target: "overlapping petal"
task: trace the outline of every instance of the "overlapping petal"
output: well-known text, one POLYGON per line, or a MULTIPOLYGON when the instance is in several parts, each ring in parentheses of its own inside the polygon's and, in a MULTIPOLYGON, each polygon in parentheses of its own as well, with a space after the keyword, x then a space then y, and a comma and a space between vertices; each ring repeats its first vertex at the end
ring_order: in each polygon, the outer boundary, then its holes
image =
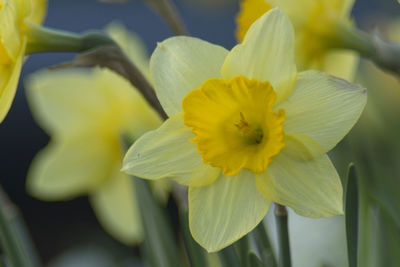
POLYGON ((300 152, 299 148, 287 146, 274 160, 268 167, 267 171, 256 176, 257 187, 268 200, 290 207, 299 214, 304 216, 317 218, 320 217, 330 217, 343 214, 342 199, 342 188, 340 179, 333 165, 327 155, 323 155, 313 159, 300 158, 289 150, 295 149, 296 154, 300 152))
POLYGON ((363 87, 348 82, 330 75, 316 71, 306 71, 299 74, 293 93, 286 101, 276 107, 276 109, 284 109, 286 116, 284 123, 284 132, 287 134, 297 134, 310 136, 323 147, 326 152, 333 148, 350 130, 357 121, 366 103, 367 96, 366 91, 363 87))
POLYGON ((163 125, 156 130, 147 133, 134 143, 134 144, 128 151, 125 156, 123 166, 123 171, 139 177, 152 180, 166 178, 173 178, 178 182, 185 185, 196 186, 205 185, 214 181, 220 173, 220 169, 207 165, 202 162, 201 156, 197 151, 196 144, 190 141, 194 136, 189 127, 185 126, 182 118, 182 114, 177 114, 167 120, 163 125))
POLYGON ((296 66, 294 62, 294 32, 291 23, 286 15, 280 10, 276 8, 262 15, 250 28, 247 33, 243 42, 232 49, 227 56, 221 71, 224 79, 229 80, 236 76, 243 75, 249 78, 256 78, 262 81, 269 81, 278 95, 277 102, 278 103, 285 99, 291 93, 296 77, 296 66))
POLYGON ((227 246, 242 237, 254 228, 262 219, 267 213, 270 203, 257 189, 255 182, 255 174, 243 169, 238 175, 231 177, 227 177, 221 174, 215 182, 206 186, 189 188, 189 221, 191 232, 195 240, 211 253, 227 246))
POLYGON ((91 204, 102 226, 110 233, 119 240, 129 245, 135 244, 143 239, 143 231, 139 208, 135 195, 134 189, 134 185, 130 177, 120 172, 119 168, 115 168, 114 174, 110 175, 106 181, 94 193, 90 195, 91 204))
POLYGON ((186 37, 174 37, 159 43, 151 58, 150 65, 150 71, 156 92, 161 104, 168 115, 171 116, 182 111, 182 99, 188 92, 201 86, 204 81, 211 78, 221 78, 220 70, 223 63, 228 52, 225 48, 206 42, 196 38, 186 37))

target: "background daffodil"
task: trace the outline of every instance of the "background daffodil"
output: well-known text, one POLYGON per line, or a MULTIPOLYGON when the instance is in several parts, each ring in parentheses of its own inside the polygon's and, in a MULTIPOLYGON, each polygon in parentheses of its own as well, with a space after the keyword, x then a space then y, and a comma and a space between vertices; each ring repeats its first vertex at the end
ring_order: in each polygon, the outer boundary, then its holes
POLYGON ((19 1, 15 0, 0 0, 0 122, 3 121, 9 110, 15 95, 25 54, 25 49, 28 41, 26 33, 28 29, 28 24, 41 24, 45 14, 46 8, 46 1, 42 0, 23 0, 19 1))
POLYGON ((343 80, 317 71, 308 71, 297 73, 294 61, 294 32, 288 17, 278 9, 273 9, 260 17, 249 29, 242 43, 234 47, 231 51, 195 38, 183 37, 173 37, 159 44, 151 58, 150 69, 158 97, 169 118, 161 127, 142 136, 129 150, 125 157, 123 170, 139 177, 153 180, 171 177, 181 184, 189 186, 189 219, 192 236, 208 251, 216 251, 230 244, 250 231, 260 222, 267 212, 271 201, 291 207, 299 214, 310 217, 327 217, 342 214, 342 187, 337 173, 326 153, 336 145, 356 122, 366 102, 366 90, 343 80))
MULTIPOLYGON (((135 243, 141 240, 143 234, 138 207, 135 197, 134 188, 130 177, 120 172, 124 150, 121 142, 123 137, 133 141, 145 132, 157 127, 161 121, 159 117, 136 90, 125 79, 106 69, 96 68, 92 70, 79 69, 45 72, 32 75, 27 83, 28 99, 34 116, 43 129, 52 136, 50 143, 33 161, 27 180, 27 189, 34 196, 47 201, 64 200, 87 194, 98 219, 107 231, 119 240, 127 244, 135 243)), ((143 60, 143 46, 136 38, 116 23, 108 28, 115 39, 120 42, 122 47, 130 47, 126 52, 145 73, 148 60, 143 60)))
POLYGON ((353 80, 358 62, 358 56, 353 52, 349 50, 339 49, 332 49, 335 36, 339 30, 337 25, 345 25, 350 28, 352 24, 350 17, 352 8, 354 4, 354 0, 302 0, 298 1, 284 0, 242 0, 240 12, 237 17, 237 39, 241 41, 252 23, 264 13, 274 7, 278 7, 289 16, 295 29, 296 37, 295 47, 296 49, 296 62, 297 66, 300 70, 313 69, 318 69, 336 76, 349 80, 353 80))

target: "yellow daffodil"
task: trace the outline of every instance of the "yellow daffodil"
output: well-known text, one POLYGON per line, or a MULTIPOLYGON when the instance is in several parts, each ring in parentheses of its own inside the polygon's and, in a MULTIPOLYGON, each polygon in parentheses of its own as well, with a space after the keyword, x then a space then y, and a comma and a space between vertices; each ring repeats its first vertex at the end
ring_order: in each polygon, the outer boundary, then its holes
MULTIPOLYGON (((27 84, 27 95, 33 114, 38 122, 51 137, 50 143, 34 160, 30 169, 27 182, 27 189, 33 196, 49 201, 70 199, 79 196, 88 194, 95 212, 100 222, 109 233, 119 240, 127 244, 135 243, 141 240, 143 234, 139 211, 130 177, 120 172, 124 148, 121 143, 122 136, 134 141, 146 131, 154 129, 162 123, 159 117, 148 105, 139 92, 134 89, 128 81, 109 70, 96 68, 92 70, 67 70, 39 73, 31 76, 27 84)), ((113 37, 120 42, 122 47, 130 47, 127 52, 142 70, 146 72, 148 62, 141 53, 144 49, 135 37, 118 25, 113 25, 109 29, 113 37)))
POLYGON ((151 57, 150 70, 158 97, 169 118, 160 128, 145 134, 129 149, 124 159, 123 170, 136 176, 152 180, 171 177, 179 183, 189 186, 189 222, 192 235, 208 252, 216 251, 230 244, 252 230, 266 214, 272 201, 290 207, 299 214, 310 217, 327 217, 342 214, 342 187, 337 173, 326 153, 342 139, 357 121, 366 102, 366 90, 359 86, 318 71, 306 71, 297 73, 294 61, 294 30, 287 16, 276 8, 263 15, 250 27, 242 43, 234 47, 231 51, 195 38, 185 37, 173 37, 159 44, 151 57))
POLYGON ((23 61, 25 54, 25 50, 27 43, 27 39, 26 32, 29 24, 40 24, 44 18, 46 7, 46 1, 42 0, 0 0, 0 122, 3 121, 9 110, 15 95, 23 61))
POLYGON ((311 69, 318 69, 351 81, 354 77, 358 62, 358 58, 354 52, 348 50, 338 49, 333 49, 335 36, 339 30, 338 25, 345 25, 345 27, 351 27, 350 15, 354 0, 302 0, 298 1, 284 0, 242 0, 240 12, 237 17, 237 39, 241 41, 252 23, 263 14, 274 7, 279 7, 288 15, 294 25, 296 36, 295 49, 296 47, 296 62, 298 69, 302 70, 311 69))

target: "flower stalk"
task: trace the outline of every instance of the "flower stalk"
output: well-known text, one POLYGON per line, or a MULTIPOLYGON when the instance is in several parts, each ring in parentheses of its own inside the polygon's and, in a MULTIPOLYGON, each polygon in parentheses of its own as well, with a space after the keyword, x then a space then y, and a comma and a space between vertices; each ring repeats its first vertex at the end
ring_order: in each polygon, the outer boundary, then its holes
POLYGON ((170 28, 172 32, 176 35, 188 35, 188 32, 184 23, 176 7, 171 0, 146 0, 147 4, 160 15, 166 21, 170 28))
POLYGON ((93 31, 80 34, 65 31, 57 30, 35 25, 29 24, 27 32, 28 41, 27 48, 27 54, 46 52, 83 52, 98 47, 111 45, 116 47, 116 43, 108 36, 100 32, 93 31))
POLYGON ((400 77, 400 61, 398 60, 400 57, 400 45, 396 43, 384 39, 376 33, 371 35, 364 32, 355 27, 351 27, 340 23, 336 23, 336 26, 332 36, 327 37, 327 43, 332 48, 350 49, 356 51, 363 57, 370 59, 379 67, 400 77))
POLYGON ((275 208, 275 213, 277 229, 278 238, 279 254, 278 266, 281 267, 291 267, 291 260, 290 247, 288 229, 288 216, 286 207, 276 203, 275 208))

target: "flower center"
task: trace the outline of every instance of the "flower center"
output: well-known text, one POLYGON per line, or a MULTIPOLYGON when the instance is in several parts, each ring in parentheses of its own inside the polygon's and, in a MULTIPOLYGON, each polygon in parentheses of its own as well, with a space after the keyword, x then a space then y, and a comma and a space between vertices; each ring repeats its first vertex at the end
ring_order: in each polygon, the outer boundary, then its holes
POLYGON ((239 134, 244 138, 242 139, 250 145, 253 144, 260 144, 262 140, 264 135, 262 130, 261 128, 254 125, 249 124, 244 117, 243 113, 241 111, 240 114, 240 122, 234 125, 238 128, 239 134))
POLYGON ((256 173, 264 172, 268 165, 284 146, 283 139, 284 135, 283 130, 284 113, 282 109, 277 112, 273 110, 276 94, 269 82, 261 82, 256 79, 249 79, 243 76, 236 76, 228 82, 222 79, 209 79, 199 88, 192 91, 183 99, 184 123, 191 128, 196 137, 192 141, 197 143, 199 153, 202 154, 203 162, 220 168, 225 175, 231 176, 236 174, 244 168, 256 173))

